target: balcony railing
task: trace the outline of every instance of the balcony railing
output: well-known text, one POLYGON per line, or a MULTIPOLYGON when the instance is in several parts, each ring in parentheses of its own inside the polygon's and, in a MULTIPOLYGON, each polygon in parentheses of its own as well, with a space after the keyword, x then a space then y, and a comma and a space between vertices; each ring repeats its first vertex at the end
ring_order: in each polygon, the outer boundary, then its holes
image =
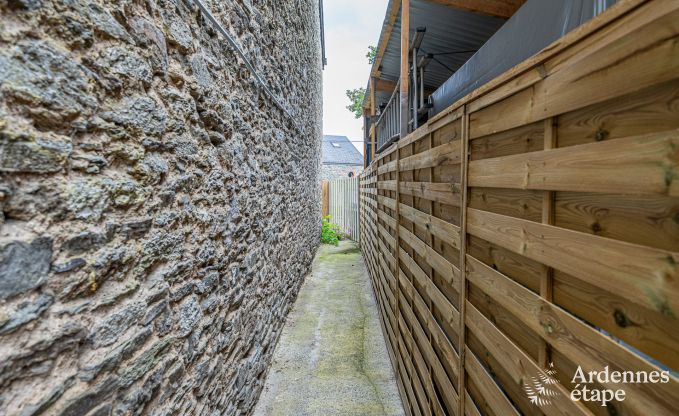
POLYGON ((399 91, 399 84, 398 82, 386 106, 382 111, 378 120, 375 126, 376 130, 376 153, 380 153, 392 143, 399 139, 400 131, 400 109, 399 100, 397 99, 399 91))

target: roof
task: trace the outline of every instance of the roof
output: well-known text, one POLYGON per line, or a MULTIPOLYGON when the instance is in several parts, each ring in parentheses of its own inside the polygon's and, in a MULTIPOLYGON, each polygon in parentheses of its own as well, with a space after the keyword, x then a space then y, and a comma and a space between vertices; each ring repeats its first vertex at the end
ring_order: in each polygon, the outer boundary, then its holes
POLYGON ((346 136, 324 135, 322 143, 322 164, 334 164, 363 165, 363 157, 346 136))
MULTIPOLYGON (((425 89, 429 91, 435 90, 469 59, 502 25, 507 19, 500 17, 490 16, 441 5, 425 0, 410 0, 410 33, 411 39, 417 27, 426 27, 426 32, 419 54, 433 53, 436 59, 427 66, 425 73, 425 89)), ((397 81, 400 75, 400 43, 401 21, 399 1, 390 0, 388 6, 378 44, 378 51, 382 53, 377 58, 371 70, 372 75, 388 81, 397 81)), ((387 102, 392 92, 377 90, 376 95, 377 105, 387 102)))

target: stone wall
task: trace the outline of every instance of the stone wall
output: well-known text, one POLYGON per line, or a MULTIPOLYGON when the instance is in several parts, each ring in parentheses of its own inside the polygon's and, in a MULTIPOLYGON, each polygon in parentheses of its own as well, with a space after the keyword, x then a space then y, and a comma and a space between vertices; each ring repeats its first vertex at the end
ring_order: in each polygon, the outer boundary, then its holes
POLYGON ((0 415, 107 415, 112 414, 191 415, 248 414, 260 391, 282 323, 308 270, 319 239, 319 176, 321 89, 318 0, 205 0, 216 16, 236 39, 273 90, 296 117, 295 123, 271 103, 232 49, 202 17, 192 0, 0 0, 0 415))
POLYGON ((349 177, 349 173, 352 172, 354 177, 356 177, 363 171, 363 167, 361 166, 342 164, 322 164, 321 169, 321 180, 327 180, 344 179, 349 177))

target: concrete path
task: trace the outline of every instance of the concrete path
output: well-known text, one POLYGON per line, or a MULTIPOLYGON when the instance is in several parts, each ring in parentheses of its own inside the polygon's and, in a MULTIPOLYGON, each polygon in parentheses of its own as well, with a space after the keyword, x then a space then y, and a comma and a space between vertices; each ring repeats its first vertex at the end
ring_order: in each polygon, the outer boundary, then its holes
POLYGON ((314 261, 312 273, 307 279, 289 316, 274 354, 273 363, 254 414, 258 416, 271 415, 345 415, 404 415, 378 318, 377 309, 363 259, 357 244, 343 240, 338 247, 322 245, 314 261))

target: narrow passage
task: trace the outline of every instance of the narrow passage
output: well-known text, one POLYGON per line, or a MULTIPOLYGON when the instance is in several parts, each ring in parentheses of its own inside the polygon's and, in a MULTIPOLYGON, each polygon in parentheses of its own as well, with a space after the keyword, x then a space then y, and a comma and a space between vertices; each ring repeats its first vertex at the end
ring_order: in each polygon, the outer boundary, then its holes
POLYGON ((254 413, 258 416, 271 415, 404 415, 379 322, 377 307, 372 292, 365 264, 358 245, 349 241, 342 241, 338 247, 321 245, 314 261, 312 272, 304 284, 283 329, 263 391, 254 413))

